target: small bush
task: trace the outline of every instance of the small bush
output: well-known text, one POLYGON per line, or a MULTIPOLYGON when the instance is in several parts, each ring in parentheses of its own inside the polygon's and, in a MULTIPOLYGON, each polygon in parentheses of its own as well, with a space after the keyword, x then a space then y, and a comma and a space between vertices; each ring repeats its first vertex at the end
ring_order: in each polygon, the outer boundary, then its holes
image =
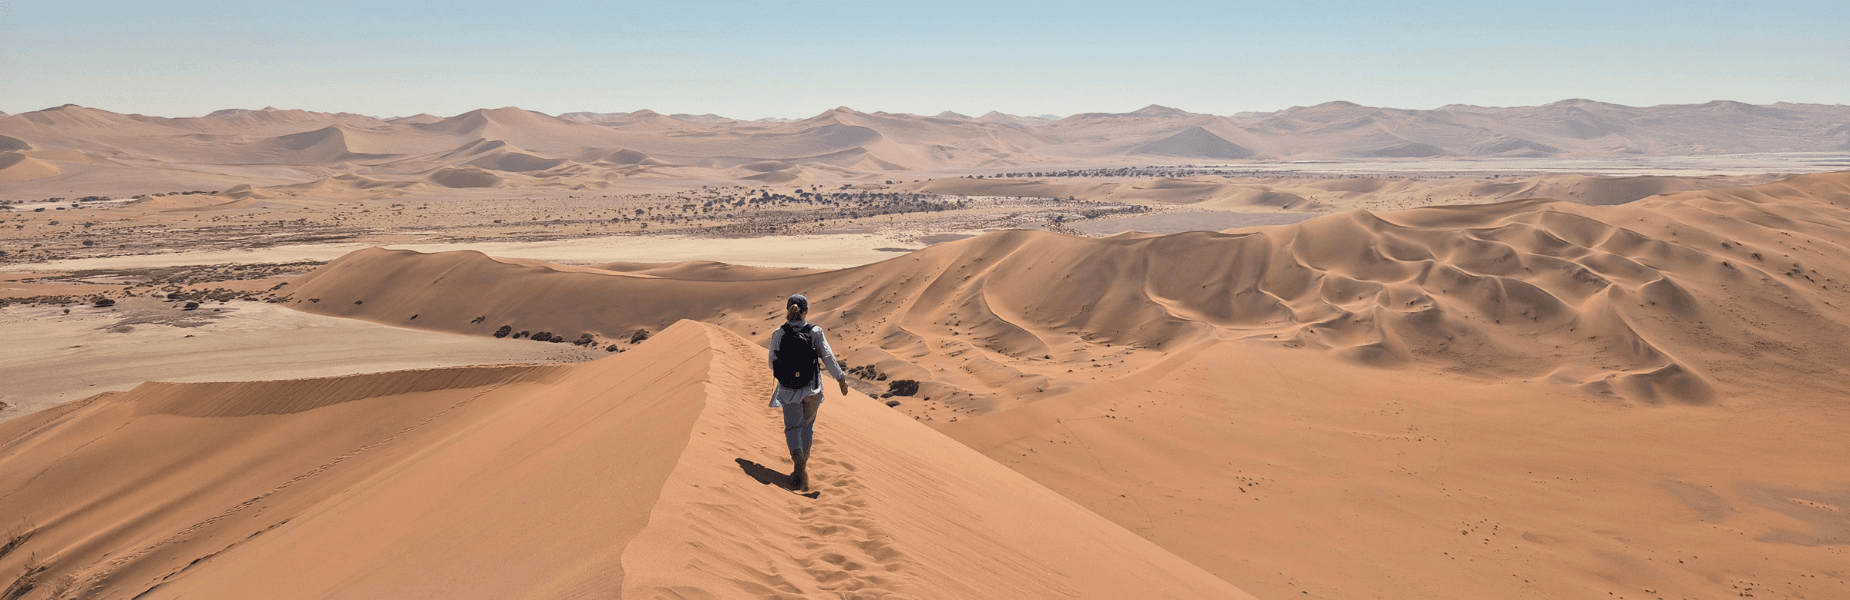
POLYGON ((889 393, 894 396, 912 396, 918 393, 919 389, 919 382, 915 380, 903 379, 899 379, 889 382, 889 393))

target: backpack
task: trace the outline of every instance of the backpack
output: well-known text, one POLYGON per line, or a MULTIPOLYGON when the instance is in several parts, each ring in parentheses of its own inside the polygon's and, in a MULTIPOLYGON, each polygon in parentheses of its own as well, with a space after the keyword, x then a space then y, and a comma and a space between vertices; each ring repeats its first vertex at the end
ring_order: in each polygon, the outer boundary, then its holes
POLYGON ((782 328, 783 334, 777 349, 777 357, 773 362, 774 375, 781 386, 793 389, 808 389, 814 382, 820 368, 817 350, 809 335, 814 326, 806 324, 800 329, 793 323, 786 323, 782 328))

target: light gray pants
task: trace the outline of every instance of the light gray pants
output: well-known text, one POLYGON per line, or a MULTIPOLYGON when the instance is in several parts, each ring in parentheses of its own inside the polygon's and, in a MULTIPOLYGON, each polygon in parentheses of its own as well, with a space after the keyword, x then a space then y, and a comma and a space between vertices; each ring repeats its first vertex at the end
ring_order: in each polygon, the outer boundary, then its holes
POLYGON ((782 405, 785 427, 786 442, 790 450, 808 453, 812 445, 815 421, 817 417, 822 399, 822 393, 807 397, 803 401, 792 403, 788 402, 782 405))

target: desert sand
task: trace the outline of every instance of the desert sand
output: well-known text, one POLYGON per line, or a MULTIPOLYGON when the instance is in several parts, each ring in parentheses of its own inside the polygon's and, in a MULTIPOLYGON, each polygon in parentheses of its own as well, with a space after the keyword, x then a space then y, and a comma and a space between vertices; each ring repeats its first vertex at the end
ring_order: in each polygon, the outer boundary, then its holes
POLYGON ((760 122, 650 113, 544 115, 510 108, 398 119, 266 109, 169 120, 71 106, 1 118, 0 333, 18 342, 0 364, 23 400, 0 412, 0 515, 18 515, 0 549, 0 598, 295 596, 947 597, 1664 598, 1850 596, 1850 472, 1843 464, 1850 389, 1850 179, 1838 106, 1727 103, 1639 108, 1568 100, 1541 107, 1399 111, 1338 103, 1226 118, 1164 108, 1058 118, 829 112, 804 121, 760 122), (809 294, 856 390, 823 405, 813 495, 791 493, 762 348, 790 292, 809 294))
MULTIPOLYGON (((1022 476, 860 394, 827 402, 832 426, 818 444, 816 498, 781 490, 779 417, 760 408, 771 381, 760 372, 761 347, 714 326, 683 320, 631 352, 578 366, 457 368, 265 383, 149 384, 0 424, 7 448, 3 507, 27 526, 18 550, 62 548, 38 587, 93 598, 442 596, 447 597, 774 597, 825 594, 945 598, 1038 597, 1246 598, 1239 589, 1022 476)), ((44 557, 6 556, 30 571, 44 557)))

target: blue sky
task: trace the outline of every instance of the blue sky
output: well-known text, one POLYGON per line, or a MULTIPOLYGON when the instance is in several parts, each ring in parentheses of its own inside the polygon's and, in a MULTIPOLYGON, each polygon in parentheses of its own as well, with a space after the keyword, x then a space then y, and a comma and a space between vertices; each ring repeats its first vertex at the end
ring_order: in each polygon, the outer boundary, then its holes
POLYGON ((1539 104, 1574 97, 1637 105, 1710 101, 1850 103, 1850 2, 1622 2, 927 2, 689 1, 685 2, 345 1, 295 2, 0 0, 0 111, 15 113, 69 103, 159 116, 195 116, 221 108, 281 107, 394 116, 426 112, 445 116, 483 107, 517 106, 544 112, 658 110, 748 118, 808 116, 842 104, 864 111, 1047 114, 1129 111, 1151 103, 1216 114, 1273 110, 1334 100, 1404 108, 1432 108, 1451 103, 1506 106, 1539 104))

